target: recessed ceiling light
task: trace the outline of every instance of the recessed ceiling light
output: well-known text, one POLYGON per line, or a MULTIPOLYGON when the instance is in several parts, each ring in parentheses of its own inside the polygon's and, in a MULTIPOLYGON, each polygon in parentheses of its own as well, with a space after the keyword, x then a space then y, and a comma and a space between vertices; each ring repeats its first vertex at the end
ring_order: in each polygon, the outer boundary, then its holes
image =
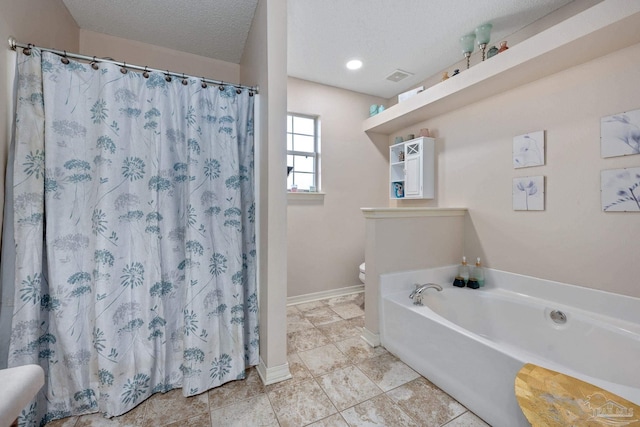
POLYGON ((351 70, 356 70, 361 68, 363 64, 361 60, 355 59, 354 59, 347 62, 346 67, 351 70))

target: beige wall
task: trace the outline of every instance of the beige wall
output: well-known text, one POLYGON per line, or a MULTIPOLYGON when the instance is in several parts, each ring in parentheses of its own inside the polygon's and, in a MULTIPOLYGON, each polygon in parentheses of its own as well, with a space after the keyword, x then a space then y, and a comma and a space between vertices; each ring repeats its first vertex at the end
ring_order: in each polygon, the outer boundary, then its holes
POLYGON ((109 57, 115 60, 142 66, 181 73, 189 75, 205 77, 237 84, 240 78, 240 65, 162 47, 82 29, 80 33, 80 53, 88 56, 109 57))
MULTIPOLYGON (((602 213, 600 201, 600 170, 640 166, 640 155, 605 159, 600 158, 600 118, 607 115, 640 108, 640 45, 636 45, 590 62, 413 126, 396 133, 402 135, 426 126, 435 132, 437 149, 437 200, 412 203, 427 206, 462 206, 470 209, 465 229, 465 253, 469 259, 480 255, 488 267, 639 297, 640 255, 640 213, 602 213), (512 178, 533 175, 546 175, 546 210, 542 212, 515 212, 512 208, 512 178), (514 170, 512 166, 512 140, 514 136, 538 130, 546 130, 546 166, 514 170)), ((399 202, 398 206, 407 206, 407 202, 399 202)))
POLYGON ((256 159, 256 174, 258 178, 258 229, 259 261, 260 347, 261 362, 257 370, 265 383, 273 383, 290 377, 287 360, 286 329, 286 291, 287 287, 286 230, 287 219, 286 202, 286 145, 286 95, 287 91, 286 72, 286 0, 259 0, 241 62, 241 83, 259 86, 258 106, 256 159))
POLYGON ((15 55, 8 47, 7 41, 10 36, 14 36, 19 43, 31 43, 35 45, 72 51, 77 51, 79 43, 79 29, 61 0, 0 0, 0 38, 4 46, 0 52, 0 125, 0 191, 0 228, 2 223, 4 199, 4 189, 5 169, 11 134, 11 124, 13 120, 13 80, 15 63, 13 59, 15 55))
POLYGON ((383 99, 289 77, 288 86, 287 108, 289 112, 319 116, 321 127, 321 191, 326 193, 324 200, 302 201, 288 200, 288 297, 332 290, 361 284, 358 278, 358 267, 364 260, 365 222, 360 207, 386 206, 389 198, 385 192, 387 177, 386 167, 388 154, 386 140, 382 140, 378 145, 373 144, 361 129, 363 120, 368 117, 369 105, 382 103, 383 99))
POLYGON ((456 210, 442 211, 428 209, 422 212, 404 213, 405 216, 396 217, 391 213, 366 213, 366 259, 367 265, 365 293, 365 327, 362 337, 372 346, 379 346, 379 321, 380 275, 392 272, 426 269, 454 264, 463 250, 463 234, 465 219, 468 215, 464 210, 456 210))

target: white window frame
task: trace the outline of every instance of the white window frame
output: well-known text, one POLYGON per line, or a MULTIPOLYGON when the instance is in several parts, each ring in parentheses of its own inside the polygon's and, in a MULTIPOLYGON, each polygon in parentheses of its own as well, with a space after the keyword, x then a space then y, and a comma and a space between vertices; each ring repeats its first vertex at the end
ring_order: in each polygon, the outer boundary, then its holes
MULTIPOLYGON (((313 157, 314 163, 313 181, 316 188, 315 192, 320 193, 320 118, 316 115, 311 115, 288 112, 287 115, 287 122, 293 117, 298 117, 308 119, 312 119, 314 122, 314 151, 312 152, 292 150, 287 149, 287 155, 313 157)), ((310 136, 307 134, 296 134, 292 119, 292 128, 290 133, 287 126, 287 137, 291 134, 293 148, 295 148, 295 135, 310 136)), ((293 183, 295 186, 295 168, 290 172, 293 174, 293 183)), ((296 172, 302 174, 309 174, 309 172, 296 172)), ((286 189, 291 192, 291 187, 286 189)))

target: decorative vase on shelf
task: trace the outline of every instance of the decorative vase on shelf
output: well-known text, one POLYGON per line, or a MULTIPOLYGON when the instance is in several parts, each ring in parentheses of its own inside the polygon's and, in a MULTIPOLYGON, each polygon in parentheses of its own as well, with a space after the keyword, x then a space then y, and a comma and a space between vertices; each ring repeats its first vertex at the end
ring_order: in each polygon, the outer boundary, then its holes
POLYGON ((492 57, 499 53, 499 49, 494 46, 488 50, 488 51, 486 55, 487 57, 487 59, 492 57))
POLYGON ((500 53, 510 48, 507 45, 507 41, 502 41, 501 43, 500 41, 500 46, 498 50, 498 53, 500 53))

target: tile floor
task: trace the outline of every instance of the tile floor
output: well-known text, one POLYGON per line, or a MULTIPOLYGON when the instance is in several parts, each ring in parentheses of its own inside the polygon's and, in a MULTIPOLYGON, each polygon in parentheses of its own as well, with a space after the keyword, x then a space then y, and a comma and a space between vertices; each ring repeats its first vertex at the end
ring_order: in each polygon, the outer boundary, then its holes
POLYGON ((233 382, 191 398, 183 398, 180 390, 155 395, 128 413, 109 420, 98 414, 67 418, 49 423, 47 427, 77 427, 164 426, 168 427, 267 426, 291 427, 296 426, 330 427, 351 426, 408 426, 487 427, 484 422, 456 401, 381 347, 372 348, 360 339, 360 328, 364 325, 363 294, 345 296, 288 307, 288 359, 293 379, 264 387, 255 369, 250 370, 246 380, 233 382))

